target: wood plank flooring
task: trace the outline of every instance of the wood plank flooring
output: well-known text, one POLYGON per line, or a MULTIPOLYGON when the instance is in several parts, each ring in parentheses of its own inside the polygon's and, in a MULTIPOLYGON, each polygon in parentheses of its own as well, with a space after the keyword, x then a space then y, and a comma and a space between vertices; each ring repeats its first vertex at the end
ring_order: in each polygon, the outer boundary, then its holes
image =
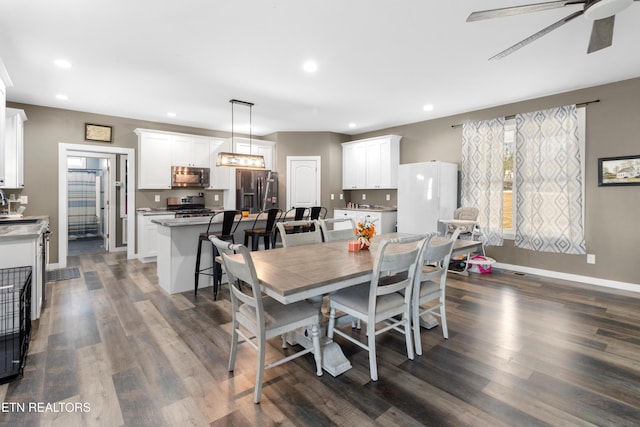
MULTIPOLYGON (((327 373, 316 378, 311 354, 266 372, 261 405, 252 402, 256 354, 248 345, 241 345, 234 374, 227 371, 231 315, 228 289, 224 286, 215 302, 208 287, 194 297, 192 292, 169 296, 158 287, 154 265, 125 260, 125 254, 93 254, 70 257, 70 264, 80 268, 82 278, 49 283, 47 305, 34 329, 24 378, 0 387, 0 426, 277 426, 371 426, 560 426, 621 426, 640 425, 640 295, 539 277, 496 271, 489 276, 449 276, 447 298, 450 339, 443 340, 440 327, 422 332, 424 354, 408 361, 402 334, 388 333, 378 337, 379 382, 370 382, 367 352, 337 337, 354 368, 336 378, 327 373), (30 411, 29 405, 41 405, 30 411)), ((273 358, 283 351, 279 340, 272 340, 268 354, 273 358)))

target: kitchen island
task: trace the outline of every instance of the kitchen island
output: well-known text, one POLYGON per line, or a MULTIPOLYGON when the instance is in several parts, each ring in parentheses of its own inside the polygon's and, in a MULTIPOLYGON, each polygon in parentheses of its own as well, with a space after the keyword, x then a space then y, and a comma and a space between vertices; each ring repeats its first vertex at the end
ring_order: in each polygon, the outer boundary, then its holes
MULTIPOLYGON (((153 224, 157 224, 157 271, 159 284, 169 295, 194 289, 195 266, 199 234, 206 232, 210 217, 189 217, 191 218, 152 219, 153 224)), ((252 214, 247 217, 243 217, 234 235, 235 243, 244 243, 244 230, 253 228, 257 214, 252 214)), ((212 245, 203 245, 201 259, 201 269, 212 266, 212 245)), ((199 283, 199 289, 213 285, 212 276, 201 276, 199 283)), ((222 225, 222 215, 213 223, 210 232, 220 232, 222 225)), ((258 222, 257 227, 264 227, 266 220, 266 213, 258 222)))

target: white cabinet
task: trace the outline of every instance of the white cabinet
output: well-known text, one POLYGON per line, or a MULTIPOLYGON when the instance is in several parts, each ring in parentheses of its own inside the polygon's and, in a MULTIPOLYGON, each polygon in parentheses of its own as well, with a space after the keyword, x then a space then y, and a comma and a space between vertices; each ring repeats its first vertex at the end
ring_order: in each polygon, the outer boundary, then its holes
POLYGON ((231 152, 231 142, 228 140, 215 138, 210 140, 210 185, 210 189, 228 190, 230 187, 232 173, 236 168, 224 167, 219 167, 216 165, 219 152, 231 152))
POLYGON ((155 219, 160 220, 175 218, 175 214, 162 214, 146 215, 140 212, 137 214, 138 254, 138 259, 143 263, 153 262, 156 261, 157 253, 157 238, 158 234, 157 229, 157 224, 150 222, 155 219))
POLYGON ((260 155, 264 157, 265 163, 265 169, 270 170, 274 170, 275 166, 275 143, 270 141, 259 140, 244 138, 233 137, 234 151, 235 153, 244 154, 260 155))
POLYGON ((3 176, 0 176, 0 187, 4 188, 19 189, 24 187, 24 123, 27 119, 25 112, 19 109, 7 108, 5 115, 5 124, 4 139, 0 144, 0 152, 3 156, 0 160, 3 164, 3 176))
POLYGON ((6 91, 7 87, 13 86, 1 59, 0 58, 0 156, 3 158, 0 158, 0 187, 4 187, 6 174, 5 167, 5 163, 4 159, 5 155, 4 145, 5 127, 6 91))
POLYGON ((172 155, 172 166, 202 167, 207 168, 210 166, 210 143, 208 138, 186 135, 171 135, 172 155))
POLYGON ((139 129, 134 131, 138 136, 138 189, 171 189, 171 174, 172 158, 171 135, 166 133, 161 133, 139 129))
POLYGON ((399 162, 399 143, 402 136, 394 135, 388 135, 344 143, 343 144, 343 189, 390 189, 397 188, 397 174, 399 162))
MULTIPOLYGON (((396 231, 397 211, 379 212, 374 212, 366 210, 344 210, 334 209, 334 218, 343 217, 351 218, 356 226, 358 222, 368 220, 374 224, 376 229, 376 234, 391 233, 396 231)), ((335 225, 336 229, 342 229, 350 227, 348 223, 339 223, 335 225)))

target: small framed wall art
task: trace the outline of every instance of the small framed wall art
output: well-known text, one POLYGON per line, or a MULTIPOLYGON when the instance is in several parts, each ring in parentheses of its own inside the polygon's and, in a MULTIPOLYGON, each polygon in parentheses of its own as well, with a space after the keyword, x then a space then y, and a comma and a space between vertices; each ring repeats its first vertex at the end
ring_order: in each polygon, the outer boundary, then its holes
POLYGON ((100 125, 85 123, 85 140, 90 141, 108 142, 112 142, 112 127, 110 126, 100 125))
POLYGON ((617 186, 640 185, 640 155, 628 156, 601 158, 598 159, 598 186, 617 186))

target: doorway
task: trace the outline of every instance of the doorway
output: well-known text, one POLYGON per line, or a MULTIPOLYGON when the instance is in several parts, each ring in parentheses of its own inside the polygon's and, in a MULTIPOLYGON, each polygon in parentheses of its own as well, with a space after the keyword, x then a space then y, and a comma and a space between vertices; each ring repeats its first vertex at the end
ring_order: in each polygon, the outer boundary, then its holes
POLYGON ((318 156, 287 156, 287 191, 286 210, 291 209, 291 207, 309 207, 321 205, 321 158, 318 156))
POLYGON ((109 213, 99 213, 104 223, 104 229, 107 239, 103 239, 105 250, 111 251, 118 250, 126 250, 128 259, 135 259, 135 219, 133 215, 135 208, 135 150, 126 148, 92 146, 86 145, 59 143, 58 166, 59 175, 58 184, 58 260, 57 268, 65 268, 67 264, 67 257, 69 253, 69 241, 67 237, 69 233, 69 195, 67 190, 69 185, 68 166, 68 158, 80 157, 108 159, 111 167, 107 177, 103 178, 105 197, 106 201, 100 211, 109 213), (117 215, 115 196, 117 186, 126 193, 123 198, 125 205, 122 209, 122 214, 123 225, 126 229, 127 242, 125 247, 116 248, 115 224, 117 215), (124 172, 124 180, 116 181, 115 165, 118 154, 121 158, 126 157, 127 167, 124 172), (127 184, 121 187, 122 181, 127 184))
POLYGON ((111 172, 115 163, 116 156, 97 153, 87 153, 83 156, 67 156, 67 187, 68 209, 67 215, 68 233, 68 255, 73 256, 82 254, 108 252, 116 248, 115 235, 113 231, 115 223, 112 219, 115 215, 115 201, 113 197, 111 172))

